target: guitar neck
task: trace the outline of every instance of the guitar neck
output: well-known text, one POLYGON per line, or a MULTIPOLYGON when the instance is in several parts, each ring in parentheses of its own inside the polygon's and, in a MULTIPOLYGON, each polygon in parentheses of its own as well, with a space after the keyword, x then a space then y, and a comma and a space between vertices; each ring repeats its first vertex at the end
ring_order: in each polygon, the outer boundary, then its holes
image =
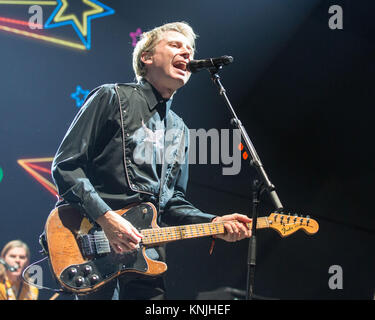
MULTIPOLYGON (((224 222, 214 222, 212 223, 196 224, 168 227, 140 230, 144 237, 141 241, 146 245, 165 243, 180 240, 219 235, 225 233, 224 222)), ((265 228, 269 228, 269 222, 267 217, 258 217, 257 220, 257 229, 265 228)), ((252 222, 246 224, 250 229, 252 226, 252 222)))

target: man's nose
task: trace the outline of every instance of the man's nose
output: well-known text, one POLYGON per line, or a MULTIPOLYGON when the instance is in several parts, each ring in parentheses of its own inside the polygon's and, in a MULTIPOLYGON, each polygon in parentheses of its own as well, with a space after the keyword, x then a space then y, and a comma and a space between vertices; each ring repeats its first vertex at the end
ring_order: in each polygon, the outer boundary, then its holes
POLYGON ((191 56, 191 52, 186 48, 183 48, 180 54, 184 59, 186 59, 190 60, 191 56))

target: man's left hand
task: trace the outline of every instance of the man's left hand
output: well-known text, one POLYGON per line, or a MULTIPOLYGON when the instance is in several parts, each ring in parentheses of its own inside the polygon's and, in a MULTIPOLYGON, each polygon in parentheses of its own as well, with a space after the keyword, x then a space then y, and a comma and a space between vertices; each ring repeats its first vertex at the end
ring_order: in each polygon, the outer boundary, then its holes
POLYGON ((241 214, 236 213, 228 215, 220 216, 213 219, 212 222, 224 222, 225 232, 224 234, 216 236, 216 237, 224 240, 229 242, 233 242, 241 240, 247 238, 251 237, 251 225, 246 225, 247 223, 251 223, 252 220, 248 217, 241 214))

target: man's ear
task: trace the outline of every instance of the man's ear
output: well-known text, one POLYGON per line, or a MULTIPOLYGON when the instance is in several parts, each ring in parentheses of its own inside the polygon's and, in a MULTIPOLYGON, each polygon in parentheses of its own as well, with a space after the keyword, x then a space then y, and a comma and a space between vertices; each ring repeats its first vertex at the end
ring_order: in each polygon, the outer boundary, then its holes
POLYGON ((141 56, 140 58, 143 63, 147 65, 152 64, 153 60, 152 58, 152 54, 149 52, 142 52, 141 56))

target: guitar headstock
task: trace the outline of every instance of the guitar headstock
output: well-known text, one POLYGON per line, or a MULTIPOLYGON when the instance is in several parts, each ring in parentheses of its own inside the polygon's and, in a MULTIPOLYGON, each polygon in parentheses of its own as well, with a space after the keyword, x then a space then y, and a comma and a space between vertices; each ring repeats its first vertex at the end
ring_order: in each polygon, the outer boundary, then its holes
POLYGON ((277 213, 272 213, 268 218, 268 222, 270 227, 278 231, 281 236, 284 237, 288 236, 293 233, 301 229, 308 234, 315 234, 319 229, 318 222, 308 216, 304 217, 299 217, 296 215, 292 216, 292 215, 277 213))

